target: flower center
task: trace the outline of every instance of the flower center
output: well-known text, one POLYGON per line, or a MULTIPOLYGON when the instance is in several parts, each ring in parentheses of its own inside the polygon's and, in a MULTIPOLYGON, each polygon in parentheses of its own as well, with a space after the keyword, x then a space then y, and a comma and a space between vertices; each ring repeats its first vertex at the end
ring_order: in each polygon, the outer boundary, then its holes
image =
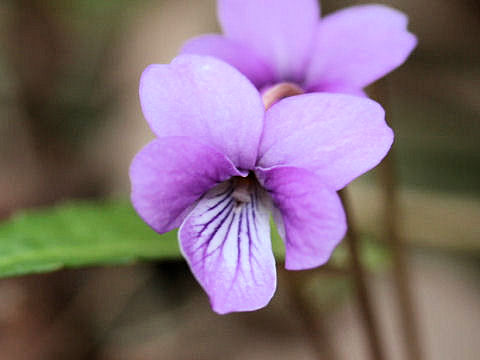
MULTIPOLYGON (((231 195, 238 205, 251 202, 252 196, 256 189, 260 188, 254 172, 250 171, 246 177, 235 176, 231 180, 233 184, 233 193, 231 195)), ((264 91, 262 95, 262 100, 267 111, 273 104, 274 104, 284 98, 297 95, 303 94, 304 90, 294 83, 284 82, 273 86, 264 91)))
POLYGON ((262 94, 262 98, 266 111, 273 105, 280 100, 287 97, 303 94, 306 92, 303 89, 294 83, 288 82, 284 82, 275 85, 265 90, 262 94))
POLYGON ((257 181, 255 176, 253 172, 249 172, 248 177, 239 177, 237 176, 232 178, 234 190, 231 196, 233 197, 238 204, 245 203, 249 203, 251 200, 251 194, 254 192, 258 182, 257 181))

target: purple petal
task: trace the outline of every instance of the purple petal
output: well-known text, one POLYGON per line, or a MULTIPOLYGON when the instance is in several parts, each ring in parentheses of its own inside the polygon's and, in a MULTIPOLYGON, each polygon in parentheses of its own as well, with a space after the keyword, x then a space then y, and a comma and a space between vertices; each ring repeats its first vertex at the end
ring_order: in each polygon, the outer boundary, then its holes
POLYGON ((286 249, 285 267, 290 270, 299 270, 317 267, 327 262, 335 248, 343 238, 347 229, 345 214, 340 200, 335 191, 325 186, 319 177, 306 170, 292 167, 278 167, 266 170, 257 169, 256 172, 262 184, 270 194, 278 211, 275 219, 280 233, 284 240, 286 249))
POLYGON ((415 47, 417 42, 416 37, 407 31, 408 20, 405 14, 397 10, 381 5, 360 5, 336 12, 322 19, 317 29, 317 35, 312 59, 307 73, 306 86, 310 90, 351 93, 368 85, 392 71, 403 63, 415 47))
POLYGON ((200 36, 192 39, 185 43, 181 52, 187 54, 209 55, 225 61, 234 67, 247 77, 259 88, 266 84, 274 81, 274 75, 271 68, 249 47, 233 40, 228 39, 221 35, 210 34, 200 36))
POLYGON ((319 19, 319 9, 317 0, 219 0, 218 5, 219 19, 225 34, 230 39, 246 44, 263 58, 269 61, 279 80, 285 80, 296 81, 302 78, 312 45, 315 29, 319 19))
POLYGON ((369 99, 340 94, 315 93, 286 98, 274 105, 267 111, 263 136, 261 140, 258 165, 265 168, 281 165, 285 165, 306 168, 321 177, 324 183, 336 190, 340 189, 354 179, 377 165, 389 151, 393 140, 393 132, 384 121, 384 111, 380 105, 369 99))
POLYGON ((160 233, 166 232, 179 226, 196 200, 218 183, 240 174, 229 160, 218 151, 200 143, 194 139, 183 137, 167 137, 153 140, 135 156, 130 168, 130 177, 132 186, 131 199, 135 209, 142 218, 155 230, 160 233))
POLYGON ((178 56, 170 65, 151 65, 143 73, 140 85, 140 98, 144 114, 152 129, 159 136, 189 136, 215 148, 227 156, 237 167, 245 169, 252 168, 256 159, 259 140, 262 131, 264 110, 260 95, 252 83, 238 71, 226 63, 211 57, 191 55, 178 56))
POLYGON ((233 187, 227 182, 212 190, 201 199, 186 219, 180 228, 179 235, 182 251, 188 262, 193 273, 209 296, 213 309, 220 314, 236 311, 246 311, 255 310, 265 306, 271 299, 276 287, 276 275, 275 262, 271 247, 268 205, 258 192, 251 194, 251 202, 238 204, 232 197, 233 187))

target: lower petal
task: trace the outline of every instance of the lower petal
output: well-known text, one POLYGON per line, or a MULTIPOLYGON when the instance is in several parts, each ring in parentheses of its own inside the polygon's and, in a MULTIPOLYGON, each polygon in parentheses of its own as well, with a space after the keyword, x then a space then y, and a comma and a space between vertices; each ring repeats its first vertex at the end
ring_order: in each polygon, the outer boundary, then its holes
POLYGON ((321 265, 327 262, 335 248, 343 238, 347 229, 345 214, 340 199, 336 192, 322 183, 319 177, 304 169, 292 167, 277 167, 266 170, 261 168, 256 170, 257 176, 262 184, 269 193, 276 208, 276 214, 275 219, 279 228, 279 233, 285 242, 286 250, 285 267, 290 270, 297 270, 313 268, 321 265))
POLYGON ((214 311, 221 314, 237 311, 249 311, 258 309, 266 306, 272 297, 276 287, 276 275, 275 262, 271 247, 268 200, 262 192, 258 190, 250 194, 250 201, 238 203, 232 196, 234 189, 232 183, 228 182, 218 186, 210 191, 200 200, 181 226, 179 236, 182 251, 194 275, 209 296, 214 311))

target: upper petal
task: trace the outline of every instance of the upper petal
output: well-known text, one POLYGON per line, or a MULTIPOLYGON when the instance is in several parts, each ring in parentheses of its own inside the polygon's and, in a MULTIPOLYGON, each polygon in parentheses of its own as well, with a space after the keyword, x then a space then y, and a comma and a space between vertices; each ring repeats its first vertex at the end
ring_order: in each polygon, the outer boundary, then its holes
POLYGON ((131 200, 136 211, 155 231, 162 233, 171 230, 179 226, 187 214, 191 206, 206 192, 220 182, 224 181, 232 176, 241 175, 227 157, 216 150, 199 142, 195 139, 183 137, 165 137, 153 141, 146 146, 135 156, 130 167, 131 191, 131 200))
POLYGON ((235 311, 249 311, 264 307, 271 299, 276 287, 276 275, 275 262, 271 247, 268 204, 259 192, 250 194, 251 202, 238 204, 232 197, 233 188, 232 184, 226 183, 214 188, 200 200, 181 226, 179 236, 182 250, 193 273, 209 296, 213 309, 217 312, 222 314, 235 311))
POLYGON ((274 74, 271 68, 250 47, 246 45, 227 38, 221 35, 211 34, 199 36, 189 40, 184 45, 181 52, 187 54, 210 55, 225 61, 234 67, 250 79, 257 88, 274 81, 274 74))
POLYGON ((212 57, 192 55, 182 55, 173 60, 170 65, 150 65, 142 75, 140 85, 140 98, 144 114, 156 136, 191 136, 215 148, 224 154, 239 168, 247 169, 252 167, 257 156, 258 144, 263 125, 264 108, 259 93, 251 82, 238 71, 226 63, 212 57))
POLYGON ((229 38, 248 45, 253 49, 272 66, 279 80, 297 81, 303 76, 310 52, 315 29, 319 19, 319 9, 318 0, 219 0, 218 12, 221 25, 225 34, 229 38))
POLYGON ((307 170, 291 167, 277 167, 268 170, 260 169, 256 170, 258 178, 270 195, 278 212, 275 221, 280 228, 279 232, 285 243, 286 249, 285 268, 292 270, 298 270, 311 268, 319 266, 327 262, 335 248, 343 238, 347 229, 345 214, 340 200, 336 192, 325 185, 320 178, 307 170))
POLYGON ((306 89, 336 92, 346 92, 351 93, 368 85, 393 70, 404 62, 416 45, 417 41, 415 36, 407 31, 408 19, 405 14, 397 10, 381 5, 361 5, 344 9, 327 16, 321 20, 316 31, 316 36, 313 54, 307 74, 306 89))
POLYGON ((314 93, 285 98, 271 107, 266 113, 264 133, 261 140, 258 165, 264 168, 282 165, 306 168, 321 177, 325 184, 337 190, 341 188, 360 175, 377 165, 388 152, 393 141, 393 133, 384 120, 384 111, 380 105, 369 99, 340 94, 314 93))

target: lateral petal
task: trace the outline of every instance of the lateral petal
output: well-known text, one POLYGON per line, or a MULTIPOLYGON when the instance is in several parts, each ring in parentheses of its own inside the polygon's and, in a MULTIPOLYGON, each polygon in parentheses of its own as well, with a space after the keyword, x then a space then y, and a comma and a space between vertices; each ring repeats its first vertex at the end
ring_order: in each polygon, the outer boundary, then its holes
POLYGON ((340 199, 334 190, 326 186, 319 177, 304 169, 289 167, 278 167, 270 169, 256 169, 257 176, 272 198, 276 211, 276 222, 286 247, 285 268, 291 270, 299 270, 317 267, 327 262, 335 248, 343 238, 347 229, 345 214, 340 199))
POLYGON ((130 167, 131 193, 132 204, 139 215, 156 231, 160 233, 166 232, 179 226, 195 202, 205 193, 219 183, 228 179, 232 176, 241 176, 231 161, 218 151, 194 139, 183 137, 165 137, 153 141, 147 145, 135 156, 130 167))

